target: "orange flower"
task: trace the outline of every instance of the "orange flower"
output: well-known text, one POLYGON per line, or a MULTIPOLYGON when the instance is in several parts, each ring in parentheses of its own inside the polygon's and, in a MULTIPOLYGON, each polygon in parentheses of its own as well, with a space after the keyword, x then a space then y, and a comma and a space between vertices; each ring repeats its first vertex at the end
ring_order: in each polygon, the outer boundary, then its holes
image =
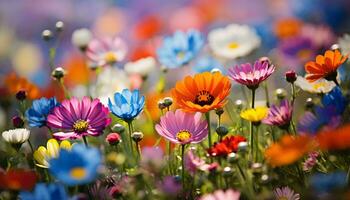
POLYGON ((10 170, 5 173, 6 172, 0 172, 0 188, 2 189, 21 190, 30 190, 35 186, 37 179, 36 173, 33 171, 26 170, 22 169, 10 169, 10 170))
POLYGON ((313 61, 307 62, 305 65, 305 69, 307 73, 306 78, 309 82, 313 82, 321 78, 325 78, 326 80, 333 81, 337 83, 336 76, 337 78, 337 68, 346 61, 347 57, 348 56, 344 56, 337 50, 333 51, 329 50, 325 52, 324 56, 322 55, 318 55, 315 62, 313 61))
POLYGON ((282 39, 292 37, 297 35, 300 33, 302 22, 294 18, 288 18, 286 19, 282 19, 276 22, 274 29, 274 31, 277 37, 282 39))
POLYGON ((226 97, 229 95, 231 84, 228 78, 224 76, 219 72, 213 73, 205 72, 195 75, 194 77, 188 76, 184 78, 184 80, 177 82, 175 88, 172 89, 172 95, 180 108, 188 112, 200 112, 205 113, 209 111, 214 109, 221 108, 225 105, 226 101, 226 97))
POLYGON ((12 73, 5 78, 5 84, 11 94, 14 95, 18 92, 22 90, 26 91, 28 99, 35 99, 39 97, 39 92, 40 94, 39 88, 35 85, 27 80, 26 78, 18 77, 16 74, 12 73))
POLYGON ((318 134, 317 133, 316 139, 319 144, 320 149, 325 150, 339 150, 343 149, 350 148, 350 125, 346 125, 346 126, 333 130, 324 131, 318 134))
POLYGON ((281 140, 277 143, 272 144, 265 152, 265 157, 270 164, 275 167, 278 166, 282 166, 291 164, 298 160, 302 157, 307 153, 314 149, 315 145, 314 140, 310 136, 304 135, 295 137, 288 135, 284 135, 281 140))

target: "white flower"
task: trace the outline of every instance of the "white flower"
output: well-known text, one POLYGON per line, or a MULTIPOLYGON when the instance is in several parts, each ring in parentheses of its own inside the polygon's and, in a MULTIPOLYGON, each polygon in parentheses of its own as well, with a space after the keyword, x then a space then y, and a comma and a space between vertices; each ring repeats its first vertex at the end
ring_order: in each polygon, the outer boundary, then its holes
POLYGON ((254 29, 246 25, 232 24, 222 28, 215 29, 209 32, 208 37, 209 46, 214 54, 219 57, 226 59, 233 59, 247 55, 260 46, 261 41, 259 36, 256 33, 254 29))
POLYGON ((78 29, 73 32, 71 40, 73 44, 74 45, 79 48, 82 49, 86 48, 91 40, 92 40, 92 34, 90 30, 85 28, 80 28, 82 29, 78 29))
POLYGON ((12 144, 21 144, 25 142, 29 139, 30 133, 31 132, 27 129, 23 128, 18 128, 20 129, 13 129, 6 131, 5 130, 2 134, 3 139, 7 142, 11 143, 12 144))
POLYGON ((350 53, 350 36, 349 34, 345 34, 345 36, 344 34, 342 38, 341 36, 338 40, 338 43, 340 47, 341 51, 343 55, 349 55, 350 53))
POLYGON ((125 71, 129 74, 138 74, 142 76, 146 76, 155 69, 156 65, 156 60, 152 57, 146 57, 133 62, 128 62, 124 67, 125 71))
POLYGON ((316 81, 311 83, 304 78, 305 77, 298 76, 296 82, 295 80, 295 85, 299 87, 303 90, 312 93, 327 93, 331 91, 336 85, 333 81, 328 81, 324 79, 320 79, 316 81))

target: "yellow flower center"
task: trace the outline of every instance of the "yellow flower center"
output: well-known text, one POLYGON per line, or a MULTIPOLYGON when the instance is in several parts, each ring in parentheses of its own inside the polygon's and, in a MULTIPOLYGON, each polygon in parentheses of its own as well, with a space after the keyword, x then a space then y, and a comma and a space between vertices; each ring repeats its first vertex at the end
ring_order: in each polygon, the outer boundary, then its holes
POLYGON ((214 98, 208 91, 202 90, 204 91, 201 91, 196 95, 194 103, 199 105, 202 106, 207 105, 211 105, 213 103, 214 99, 214 98))
POLYGON ((181 51, 177 53, 177 58, 179 59, 183 59, 185 57, 185 53, 181 51))
POLYGON ((317 90, 318 89, 326 86, 326 83, 324 82, 319 82, 321 83, 317 83, 313 85, 313 89, 317 90))
POLYGON ((117 61, 117 57, 115 53, 113 52, 107 52, 104 57, 104 60, 108 63, 115 63, 117 61))
POLYGON ((86 177, 86 173, 87 174, 85 169, 81 167, 76 167, 72 169, 71 168, 70 175, 71 177, 77 180, 80 180, 86 177))
POLYGON ((288 200, 288 198, 284 196, 280 197, 279 196, 278 200, 288 200))
POLYGON ((235 49, 239 47, 239 44, 235 42, 232 42, 228 44, 228 48, 233 49, 235 49))
POLYGON ((87 121, 83 120, 79 120, 75 122, 73 126, 73 130, 78 133, 82 133, 86 131, 88 129, 89 123, 87 121))
POLYGON ((185 142, 189 140, 191 137, 191 133, 189 131, 183 130, 181 131, 179 131, 176 136, 176 139, 181 142, 185 142))

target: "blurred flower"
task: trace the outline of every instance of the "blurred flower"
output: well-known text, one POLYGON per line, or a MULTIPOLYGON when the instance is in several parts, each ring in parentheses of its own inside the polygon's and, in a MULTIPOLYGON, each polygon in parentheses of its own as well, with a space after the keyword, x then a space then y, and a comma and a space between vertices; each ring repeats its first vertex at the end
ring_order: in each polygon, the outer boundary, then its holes
POLYGON ((199 200, 239 200, 240 198, 240 192, 230 189, 229 189, 225 191, 221 190, 216 190, 214 193, 210 194, 206 194, 199 198, 199 200))
POLYGON ((72 34, 71 42, 72 42, 74 46, 75 46, 83 51, 85 51, 88 45, 92 39, 93 38, 92 34, 90 30, 86 28, 79 28, 81 29, 76 29, 72 34))
POLYGON ((67 140, 62 141, 59 145, 56 139, 49 139, 47 142, 46 148, 43 146, 39 146, 37 150, 34 152, 33 156, 36 162, 36 165, 39 167, 45 168, 49 168, 49 160, 53 158, 57 158, 59 155, 60 149, 64 149, 69 150, 71 149, 71 145, 69 141, 67 140))
POLYGON ((33 77, 39 70, 43 70, 39 68, 43 65, 43 57, 42 52, 39 46, 36 44, 28 42, 19 42, 16 46, 12 55, 11 59, 12 65, 14 69, 17 74, 23 77, 33 77))
POLYGON ((64 100, 61 105, 55 107, 52 113, 48 115, 47 120, 47 124, 49 127, 64 130, 68 132, 57 132, 52 135, 56 138, 60 140, 69 139, 77 139, 89 135, 94 136, 98 136, 102 134, 106 126, 108 126, 111 121, 111 118, 109 118, 109 111, 107 107, 103 106, 101 102, 97 99, 92 100, 88 97, 84 97, 81 101, 74 97, 68 100, 64 100))
POLYGON ((115 145, 121 142, 121 136, 117 133, 112 133, 108 134, 106 138, 106 142, 107 142, 111 145, 115 145))
POLYGON ((302 26, 300 35, 303 37, 308 38, 309 38, 312 43, 312 45, 318 49, 328 48, 331 46, 335 39, 334 33, 332 31, 328 26, 322 25, 304 24, 306 25, 302 26))
POLYGON ((193 70, 197 73, 210 72, 214 69, 221 69, 222 67, 222 66, 218 61, 211 57, 205 56, 207 57, 202 57, 198 59, 192 67, 193 70))
POLYGON ((265 151, 265 157, 269 164, 275 167, 287 165, 291 164, 295 162, 305 155, 305 154, 309 152, 314 148, 314 144, 312 139, 310 136, 304 135, 299 136, 295 137, 290 135, 284 135, 280 140, 278 143, 274 143, 268 147, 265 151))
POLYGON ((267 117, 269 110, 267 107, 255 107, 257 108, 253 108, 245 110, 240 113, 240 117, 241 117, 246 120, 252 122, 256 123, 260 123, 261 121, 267 117))
MULTIPOLYGON (((114 185, 115 183, 113 179, 111 177, 111 183, 103 183, 109 181, 108 177, 107 176, 106 180, 100 181, 102 180, 97 180, 93 185, 89 187, 89 193, 88 191, 89 196, 91 199, 108 200, 113 199, 113 194, 118 187, 114 185), (113 185, 112 187, 108 187, 108 185, 113 185)), ((79 198, 76 200, 80 200, 79 198)), ((87 197, 86 199, 88 199, 87 197)))
POLYGON ((144 40, 148 40, 148 39, 153 37, 160 32, 163 24, 159 15, 146 15, 148 16, 144 16, 136 21, 136 24, 133 29, 134 29, 134 34, 137 39, 144 40))
POLYGON ((283 54, 285 56, 288 58, 294 59, 298 60, 303 63, 312 58, 314 55, 315 48, 312 43, 310 39, 299 36, 297 37, 289 38, 284 40, 280 42, 278 48, 283 54))
POLYGON ((155 126, 155 128, 159 135, 160 135, 168 140, 173 143, 178 144, 198 143, 205 139, 208 133, 208 126, 205 120, 201 120, 201 113, 190 113, 184 112, 180 110, 176 110, 175 112, 169 111, 160 119, 160 123, 155 126))
POLYGON ((289 101, 285 99, 281 101, 280 106, 272 105, 269 110, 268 112, 268 116, 264 119, 262 121, 263 123, 274 126, 277 126, 283 129, 285 129, 289 127, 290 122, 292 118, 293 109, 292 105, 288 102, 289 101))
POLYGON ((212 156, 226 156, 231 153, 234 152, 235 154, 238 150, 238 145, 242 142, 246 142, 246 138, 242 137, 244 136, 237 135, 235 136, 228 136, 216 143, 209 149, 208 150, 209 155, 212 156))
POLYGON ((129 62, 125 64, 124 68, 127 73, 130 74, 138 74, 144 77, 148 76, 150 73, 156 69, 156 64, 157 66, 156 60, 152 57, 146 57, 133 62, 129 62))
POLYGON ((316 57, 316 61, 310 61, 305 64, 306 78, 309 82, 313 82, 321 78, 325 78, 327 80, 336 82, 337 72, 338 67, 343 64, 346 60, 348 56, 344 56, 337 50, 333 51, 329 50, 323 55, 319 55, 316 57))
POLYGON ((342 114, 347 106, 348 104, 348 99, 345 97, 343 95, 340 88, 339 87, 335 87, 327 94, 323 96, 322 100, 322 104, 326 107, 328 106, 332 106, 335 107, 337 115, 338 114, 342 114))
POLYGON ((256 33, 254 29, 246 25, 231 24, 223 28, 214 29, 210 31, 208 35, 208 42, 211 49, 214 55, 224 59, 234 59, 245 56, 252 52, 252 51, 260 46, 261 40, 259 36, 256 33))
POLYGON ((286 72, 285 75, 286 81, 290 83, 294 83, 297 79, 297 75, 295 71, 294 70, 290 70, 286 72))
POLYGON ((54 200, 58 199, 63 200, 67 200, 69 199, 68 194, 67 194, 63 185, 51 183, 52 184, 37 183, 34 189, 34 191, 30 192, 24 191, 20 192, 19 197, 23 200, 40 200, 38 199, 47 200, 54 200))
POLYGON ((11 169, 6 172, 0 172, 0 187, 1 189, 20 190, 30 190, 35 186, 37 179, 36 173, 34 171, 21 169, 11 169))
POLYGON ((348 149, 350 146, 350 125, 346 125, 337 129, 331 130, 327 130, 319 132, 316 136, 316 141, 318 142, 320 149, 325 150, 339 150, 348 149))
POLYGON ((176 68, 184 65, 189 63, 199 52, 204 44, 204 41, 200 32, 196 30, 190 30, 186 32, 179 31, 175 32, 174 35, 166 37, 164 39, 162 46, 157 49, 157 55, 159 62, 163 65, 168 68, 176 68))
POLYGON ((28 140, 30 136, 30 131, 28 129, 24 128, 16 128, 18 129, 13 129, 6 131, 2 132, 2 136, 5 141, 12 144, 18 144, 20 145, 28 140))
POLYGON ((143 147, 142 150, 142 154, 140 162, 140 165, 145 169, 152 172, 156 172, 163 167, 164 163, 164 154, 161 148, 157 147, 143 147))
POLYGON ((295 18, 284 18, 286 19, 281 19, 276 22, 275 24, 274 31, 277 37, 281 39, 283 39, 293 37, 299 34, 301 30, 302 24, 302 22, 295 18))
POLYGON ((226 98, 229 94, 231 86, 229 79, 225 76, 218 72, 213 73, 205 72, 203 73, 197 74, 193 77, 187 75, 182 81, 178 81, 175 86, 172 90, 172 95, 176 102, 179 107, 184 110, 188 112, 200 112, 204 113, 214 109, 222 108, 226 102, 226 98))
POLYGON ((195 154, 194 156, 193 150, 191 150, 187 152, 184 159, 185 159, 185 169, 190 173, 193 175, 195 174, 197 170, 205 171, 209 171, 218 166, 218 163, 215 162, 210 164, 205 163, 205 161, 199 157, 198 158, 195 154))
POLYGON ((26 118, 27 118, 29 126, 34 127, 41 127, 46 125, 47 117, 53 109, 54 108, 59 105, 55 97, 48 99, 43 97, 43 98, 35 100, 32 103, 32 107, 29 108, 25 113, 26 118))
POLYGON ((124 120, 125 121, 131 121, 140 114, 143 109, 145 102, 145 97, 143 96, 140 97, 139 90, 135 90, 131 91, 129 89, 125 89, 120 93, 118 92, 114 94, 114 100, 115 104, 112 104, 112 102, 110 98, 109 99, 108 107, 114 115, 124 120))
POLYGON ((304 77, 300 76, 298 76, 296 82, 295 80, 295 85, 299 87, 303 90, 312 93, 322 93, 324 94, 329 92, 337 85, 332 81, 327 81, 327 80, 322 78, 312 82, 307 81, 304 77))
POLYGON ((275 70, 275 66, 267 62, 257 60, 252 66, 250 63, 242 64, 239 66, 237 65, 228 69, 228 76, 233 80, 243 85, 245 85, 250 89, 256 89, 259 85, 262 82, 268 78, 275 70))
POLYGON ((350 55, 350 34, 344 34, 342 37, 338 38, 338 43, 340 47, 341 53, 344 55, 350 55))
POLYGON ((331 191, 335 189, 345 188, 347 185, 347 175, 346 173, 342 171, 337 171, 339 172, 335 172, 326 174, 318 173, 313 175, 310 180, 310 185, 319 193, 326 193, 331 191))
POLYGON ((320 154, 316 151, 314 151, 308 154, 308 158, 303 162, 303 170, 306 171, 311 171, 314 166, 315 166, 317 162, 317 158, 319 155, 320 154))
POLYGON ((275 199, 280 200, 298 200, 300 199, 300 195, 297 193, 296 193, 291 189, 287 186, 287 187, 276 188, 273 192, 275 199))
POLYGON ((97 67, 112 66, 116 63, 121 61, 125 58, 127 51, 127 47, 125 43, 121 38, 117 37, 104 37, 106 38, 92 40, 89 44, 86 53, 86 55, 90 62, 90 67, 96 68, 97 67))
POLYGON ((101 156, 98 150, 99 149, 86 147, 82 144, 77 144, 72 147, 71 152, 65 149, 61 149, 58 158, 52 158, 49 162, 50 167, 49 169, 52 175, 60 181, 67 185, 71 186, 84 184, 92 182, 96 177, 98 172, 98 168, 101 162, 101 156))
POLYGON ((181 192, 181 184, 175 177, 171 176, 165 176, 161 182, 159 182, 158 186, 161 190, 163 192, 168 195, 170 195, 175 196, 181 192))
POLYGON ((6 76, 5 81, 5 85, 9 92, 13 95, 20 91, 25 91, 29 99, 35 99, 39 97, 39 91, 38 87, 33 84, 26 79, 24 78, 19 77, 15 74, 13 73, 11 74, 6 76))

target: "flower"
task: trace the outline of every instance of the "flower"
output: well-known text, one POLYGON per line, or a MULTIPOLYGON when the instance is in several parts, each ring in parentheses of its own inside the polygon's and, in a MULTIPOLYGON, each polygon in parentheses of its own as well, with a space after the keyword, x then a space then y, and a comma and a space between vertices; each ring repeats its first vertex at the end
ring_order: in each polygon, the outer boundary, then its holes
POLYGON ((337 85, 332 81, 327 81, 327 80, 322 78, 312 82, 307 81, 304 77, 298 76, 297 75, 297 79, 294 84, 303 90, 312 93, 322 93, 324 94, 329 92, 337 85))
POLYGON ((21 144, 25 142, 29 139, 30 135, 30 131, 28 129, 24 128, 16 128, 18 129, 13 129, 6 131, 5 130, 2 134, 3 139, 7 142, 13 144, 21 144))
POLYGON ((203 73, 197 74, 193 77, 187 76, 181 81, 177 81, 175 88, 172 89, 172 95, 176 102, 179 107, 185 111, 190 112, 200 112, 204 113, 214 109, 222 108, 226 103, 226 98, 229 94, 231 86, 229 79, 225 76, 218 72, 213 73, 205 72, 203 73))
POLYGON ((164 162, 164 154, 161 148, 157 147, 146 147, 142 148, 142 154, 140 162, 141 167, 149 171, 156 171, 162 168, 165 163, 164 162))
POLYGON ((125 64, 124 69, 128 74, 138 74, 144 77, 148 76, 150 73, 156 69, 156 64, 157 66, 156 60, 152 57, 145 57, 147 58, 142 58, 138 60, 133 62, 129 62, 125 64))
POLYGON ((300 199, 300 195, 297 193, 296 193, 291 189, 287 186, 286 187, 276 188, 273 192, 275 199, 280 200, 298 200, 300 199))
POLYGON ((2 189, 21 190, 30 190, 35 186, 37 179, 36 173, 34 171, 21 169, 11 169, 6 172, 0 172, 0 188, 2 189))
POLYGON ((49 162, 50 167, 49 170, 52 175, 60 181, 67 185, 71 186, 84 184, 92 182, 96 177, 98 168, 101 162, 101 156, 97 148, 88 148, 81 144, 77 144, 72 147, 71 152, 65 149, 61 149, 58 158, 52 158, 49 162))
POLYGON ((71 43, 72 41, 73 45, 77 47, 83 51, 85 51, 88 45, 92 39, 93 38, 92 34, 90 30, 86 28, 79 28, 81 29, 76 29, 73 33, 71 39, 71 43))
POLYGON ((27 79, 20 77, 13 73, 14 74, 7 75, 4 82, 5 82, 5 85, 9 92, 14 95, 18 92, 21 91, 25 91, 29 99, 35 99, 39 97, 39 92, 40 94, 39 88, 35 85, 27 80, 27 79))
POLYGON ((121 143, 121 136, 117 133, 112 133, 108 134, 106 138, 106 142, 107 142, 111 145, 115 145, 119 143, 120 141, 121 143))
POLYGON ((106 38, 92 40, 89 44, 86 51, 86 55, 90 62, 90 66, 94 68, 98 67, 111 66, 118 62, 122 61, 125 57, 127 52, 127 47, 125 43, 121 38, 117 37, 104 37, 106 38))
POLYGON ((306 135, 302 135, 295 137, 294 137, 290 135, 284 135, 280 140, 278 143, 274 143, 268 147, 265 151, 265 157, 269 164, 275 167, 287 165, 291 164, 298 160, 302 157, 307 153, 314 149, 314 142, 310 136, 306 135))
POLYGON ((157 55, 159 62, 163 65, 168 68, 176 68, 184 65, 189 63, 199 52, 204 44, 203 38, 200 32, 196 30, 190 30, 186 32, 178 31, 171 36, 165 38, 162 45, 157 50, 157 55))
POLYGON ((331 191, 335 189, 345 188, 347 185, 347 173, 343 171, 336 171, 336 172, 324 174, 322 173, 317 173, 313 175, 310 179, 310 185, 319 193, 326 193, 331 191))
POLYGON ((323 96, 322 100, 322 104, 326 107, 328 106, 332 106, 335 107, 335 110, 337 114, 342 114, 348 104, 348 101, 346 97, 344 97, 339 87, 335 87, 327 94, 323 96))
POLYGON ((171 176, 165 176, 161 182, 159 182, 158 186, 164 194, 175 196, 181 192, 181 186, 180 181, 178 181, 175 177, 171 176))
POLYGON ((205 161, 199 157, 198 158, 195 154, 194 156, 193 150, 191 150, 187 152, 184 159, 185 159, 185 169, 193 175, 194 175, 197 170, 205 171, 209 171, 214 168, 218 166, 218 163, 215 162, 210 164, 205 163, 205 161))
POLYGON ((171 142, 178 144, 198 143, 205 139, 208 133, 208 126, 205 120, 201 120, 201 113, 190 113, 184 112, 180 110, 176 110, 175 112, 169 111, 160 119, 160 123, 155 126, 155 128, 159 135, 165 138, 171 142))
POLYGON ((33 101, 32 105, 25 113, 25 115, 28 121, 30 127, 41 127, 46 125, 47 117, 53 109, 55 107, 59 105, 55 97, 49 99, 42 97, 44 98, 38 99, 33 101))
POLYGON ((214 69, 218 69, 221 70, 222 68, 222 66, 218 61, 211 57, 202 57, 196 61, 192 68, 195 72, 200 73, 206 72, 210 72, 214 69))
POLYGON ((135 90, 131 91, 129 89, 125 89, 120 93, 118 92, 114 94, 114 100, 115 104, 112 104, 112 102, 110 98, 108 100, 108 106, 112 113, 116 116, 124 120, 125 121, 131 121, 140 114, 144 107, 145 101, 145 97, 143 96, 139 97, 139 90, 135 90))
POLYGON ((250 63, 242 64, 239 66, 237 65, 228 69, 228 76, 233 80, 243 85, 245 85, 250 89, 256 89, 259 85, 259 84, 265 80, 274 72, 275 68, 275 66, 265 61, 261 61, 257 60, 252 66, 250 63))
POLYGON ((286 81, 290 83, 294 83, 297 79, 297 75, 295 71, 294 70, 290 70, 285 73, 286 81))
POLYGON ((280 106, 272 105, 269 110, 268 112, 268 116, 264 119, 262 121, 263 123, 274 126, 277 126, 285 129, 289 127, 290 122, 292 118, 293 107, 292 106, 288 101, 288 100, 285 99, 281 101, 280 106))
POLYGON ((314 152, 309 153, 308 157, 303 164, 303 169, 304 171, 308 171, 312 170, 312 168, 316 165, 317 161, 317 156, 318 158, 319 154, 317 151, 312 151, 314 152))
POLYGON ((94 136, 98 136, 102 134, 105 127, 109 125, 111 121, 109 117, 109 110, 97 99, 92 100, 88 97, 84 97, 81 101, 74 97, 68 100, 64 100, 61 105, 55 107, 52 113, 48 115, 47 120, 47 125, 52 128, 62 129, 67 132, 58 132, 53 134, 55 138, 60 140, 69 139, 77 139, 89 135, 94 136))
POLYGON ((23 119, 19 116, 14 116, 13 118, 12 116, 11 122, 12 120, 12 125, 16 128, 23 128, 24 124, 24 123, 23 119))
POLYGON ((343 64, 346 60, 348 56, 344 56, 337 50, 333 51, 329 50, 327 51, 326 51, 324 55, 319 55, 316 57, 316 61, 310 61, 305 64, 306 78, 309 82, 313 82, 321 78, 325 78, 327 80, 336 82, 337 72, 338 67, 343 64))
POLYGON ((277 37, 283 39, 284 39, 296 36, 297 35, 300 33, 301 29, 302 22, 300 20, 293 18, 287 18, 283 19, 277 20, 276 25, 275 23, 274 31, 277 37))
POLYGON ((64 149, 69 150, 71 149, 71 145, 69 141, 67 140, 62 141, 59 145, 56 139, 49 139, 47 143, 46 148, 43 146, 39 146, 37 150, 34 152, 33 156, 36 162, 36 165, 39 167, 45 168, 49 168, 49 160, 53 158, 57 158, 59 155, 60 149, 64 149))
POLYGON ((260 123, 263 119, 267 117, 269 110, 267 107, 255 107, 257 108, 253 108, 245 110, 240 113, 240 117, 241 117, 246 120, 252 122, 256 123, 260 123))
POLYGON ((312 43, 311 39, 299 36, 295 37, 282 40, 278 46, 278 48, 285 58, 286 59, 294 59, 298 61, 297 64, 306 62, 307 60, 311 59, 314 55, 315 48, 312 43))
POLYGON ((23 200, 36 200, 41 199, 50 200, 54 200, 58 199, 63 200, 67 200, 69 199, 68 195, 65 190, 64 186, 59 184, 49 184, 39 183, 35 185, 34 191, 30 192, 24 191, 20 192, 19 197, 23 200))
POLYGON ((340 47, 340 51, 341 49, 342 54, 347 55, 349 55, 350 53, 350 34, 344 34, 342 37, 338 38, 338 43, 340 47))
POLYGON ((238 145, 242 142, 246 142, 246 138, 242 137, 244 136, 237 135, 235 136, 228 136, 216 143, 209 149, 208 150, 209 155, 212 156, 226 156, 231 153, 234 152, 235 154, 238 150, 238 145))
POLYGON ((350 126, 349 124, 344 126, 337 129, 331 130, 327 130, 319 132, 316 136, 316 140, 321 150, 339 150, 346 149, 350 147, 350 126))
POLYGON ((221 190, 216 190, 214 193, 210 194, 206 194, 199 198, 199 200, 239 200, 240 198, 240 192, 230 189, 229 189, 225 191, 221 190))

